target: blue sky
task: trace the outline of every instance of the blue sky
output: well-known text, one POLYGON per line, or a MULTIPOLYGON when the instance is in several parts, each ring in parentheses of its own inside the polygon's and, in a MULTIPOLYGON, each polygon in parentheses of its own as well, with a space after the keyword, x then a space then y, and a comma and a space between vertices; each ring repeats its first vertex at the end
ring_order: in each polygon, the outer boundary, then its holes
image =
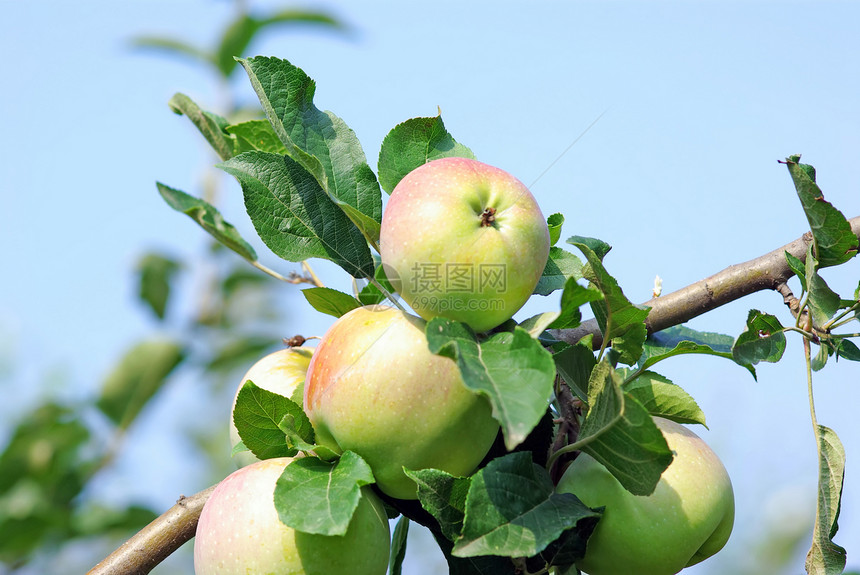
MULTIPOLYGON (((666 293, 798 238, 807 225, 781 159, 796 152, 815 165, 826 197, 850 217, 860 214, 860 177, 855 168, 860 142, 858 5, 847 2, 454 2, 414 3, 320 2, 354 27, 349 37, 313 32, 266 34, 246 53, 287 57, 317 81, 316 104, 337 113, 355 130, 373 167, 382 138, 394 125, 410 117, 434 115, 439 106, 448 129, 483 161, 506 169, 530 185, 545 214, 565 213, 565 233, 599 237, 615 247, 605 262, 633 301, 648 300, 655 275, 662 276, 666 293), (600 115, 600 120, 542 176, 547 167, 600 115)), ((188 256, 199 252, 204 233, 165 206, 154 190, 156 179, 193 193, 205 177, 217 177, 212 158, 185 120, 170 113, 165 103, 175 91, 185 92, 206 107, 218 109, 217 86, 205 73, 185 63, 130 51, 128 39, 143 32, 173 35, 208 45, 232 12, 232 3, 212 0, 99 2, 0 1, 0 48, 6 57, 0 96, 0 224, 4 277, 0 287, 0 363, 12 363, 14 384, 29 401, 46 392, 72 396, 91 392, 123 349, 154 328, 135 300, 133 262, 148 247, 188 256)), ((735 483, 738 506, 736 533, 723 555, 690 572, 725 572, 733 558, 750 552, 744 543, 768 521, 786 522, 779 513, 807 517, 814 498, 816 466, 799 341, 792 343, 783 364, 760 367, 757 383, 737 367, 714 359, 681 358, 663 371, 700 401, 711 427, 701 433, 723 457, 735 483)), ((856 423, 857 364, 839 363, 816 378, 818 420, 839 432, 849 455, 839 543, 849 550, 849 565, 860 565, 860 484, 854 464, 860 451, 860 430, 856 423)), ((179 465, 157 474, 138 463, 155 453, 178 459, 184 454, 158 432, 158 409, 132 433, 129 449, 103 487, 115 498, 136 496, 166 509, 178 493, 197 491, 203 474, 179 465)), ((785 316, 777 294, 760 294, 693 321, 692 327, 738 335, 752 306, 785 316)), ((229 183, 221 210, 248 237, 254 237, 236 186, 229 183)), ((843 272, 824 275, 835 288, 854 291, 859 273, 856 260, 843 272)), ((294 316, 303 333, 323 333, 330 319, 305 311, 294 316)), ((345 279, 329 265, 318 265, 327 284, 348 289, 345 279)), ((521 317, 557 306, 557 296, 531 302, 521 317)), ((282 270, 296 269, 260 248, 263 261, 282 270)), ((20 406, 4 401, 0 418, 12 418, 20 406)), ((254 97, 240 73, 235 82, 249 103, 254 97)), ((260 11, 284 4, 250 1, 260 11)), ((414 561, 412 574, 433 572, 414 561)), ((287 287, 284 297, 302 300, 287 287)))

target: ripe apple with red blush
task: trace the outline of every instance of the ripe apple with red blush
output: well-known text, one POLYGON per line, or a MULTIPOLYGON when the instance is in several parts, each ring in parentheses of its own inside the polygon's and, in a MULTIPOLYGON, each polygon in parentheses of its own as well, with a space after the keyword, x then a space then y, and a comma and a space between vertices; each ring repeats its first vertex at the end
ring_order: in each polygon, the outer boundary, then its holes
POLYGON ((546 266, 550 244, 547 223, 534 197, 524 184, 507 172, 472 159, 449 157, 428 162, 407 174, 395 187, 383 212, 380 240, 380 254, 385 273, 398 293, 423 318, 445 317, 466 323, 477 332, 487 331, 512 317, 531 296, 546 266))
POLYGON ((317 442, 336 451, 350 450, 361 456, 370 465, 380 490, 397 499, 416 499, 416 484, 403 473, 403 467, 413 470, 435 468, 461 477, 471 474, 492 446, 499 429, 488 400, 465 387, 456 363, 448 358, 432 354, 428 348, 424 320, 393 308, 382 306, 368 306, 355 309, 338 319, 323 337, 311 360, 305 385, 304 408, 315 430, 317 442))
POLYGON ((245 575, 249 573, 288 573, 292 575, 329 575, 337 573, 349 573, 353 575, 385 575, 388 564, 390 537, 388 518, 381 502, 368 486, 361 489, 361 498, 345 534, 341 536, 312 534, 296 531, 281 522, 274 504, 273 495, 278 477, 291 462, 292 458, 276 458, 257 462, 236 471, 219 483, 206 502, 198 522, 194 546, 194 566, 196 575, 245 575))

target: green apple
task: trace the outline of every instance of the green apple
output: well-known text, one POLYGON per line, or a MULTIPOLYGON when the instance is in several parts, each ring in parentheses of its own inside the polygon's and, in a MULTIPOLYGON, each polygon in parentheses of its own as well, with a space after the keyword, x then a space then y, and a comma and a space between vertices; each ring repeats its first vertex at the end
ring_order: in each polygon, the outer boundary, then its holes
POLYGON ((724 465, 703 440, 687 428, 668 420, 654 417, 654 421, 662 431, 670 448, 674 453, 674 459, 661 477, 654 492, 648 496, 636 496, 630 493, 598 462, 584 453, 579 455, 566 470, 557 486, 557 492, 574 494, 589 507, 605 506, 605 512, 588 542, 585 557, 576 566, 589 575, 672 575, 715 554, 725 545, 731 533, 734 517, 734 498, 731 482, 724 465))
MULTIPOLYGON (((259 360, 249 369, 240 382, 236 395, 245 383, 250 380, 259 387, 266 390, 291 399, 301 406, 303 394, 303 387, 308 366, 313 352, 313 348, 291 347, 271 353, 259 360)), ((239 466, 248 465, 259 460, 249 451, 244 451, 235 454, 234 459, 239 466)), ((230 437, 232 447, 241 441, 231 415, 230 422, 230 437)), ((236 397, 234 397, 231 414, 236 405, 236 397)))
POLYGON ((194 566, 196 575, 238 575, 272 573, 295 575, 330 575, 338 573, 349 573, 355 575, 386 575, 390 544, 388 519, 380 500, 368 487, 362 488, 362 496, 345 536, 326 536, 295 531, 281 522, 274 505, 273 497, 276 481, 292 458, 276 458, 257 462, 234 472, 217 486, 204 506, 198 523, 194 546, 194 566))
POLYGON ((425 320, 440 316, 464 322, 478 332, 489 330, 512 317, 530 297, 546 265, 550 244, 547 224, 535 199, 525 185, 511 175, 497 168, 467 158, 442 158, 422 165, 405 176, 393 190, 383 213, 380 241, 380 255, 387 277, 406 302, 425 320))
POLYGON ((455 361, 430 353, 424 331, 426 323, 422 319, 385 306, 369 306, 355 309, 338 319, 323 337, 310 363, 305 386, 304 408, 316 431, 317 442, 337 451, 352 450, 367 461, 381 490, 394 498, 416 499, 416 484, 403 473, 403 467, 414 470, 436 468, 461 477, 472 473, 494 443, 500 425, 492 417, 489 401, 465 388, 455 361))

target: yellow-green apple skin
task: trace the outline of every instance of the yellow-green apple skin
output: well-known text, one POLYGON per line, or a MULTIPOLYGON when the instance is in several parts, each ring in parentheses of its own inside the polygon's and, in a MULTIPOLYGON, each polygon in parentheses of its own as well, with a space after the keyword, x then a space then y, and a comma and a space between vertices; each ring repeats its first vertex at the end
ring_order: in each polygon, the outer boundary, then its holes
MULTIPOLYGON (((277 351, 267 355, 255 363, 247 372, 241 380, 235 396, 246 382, 250 380, 259 387, 266 390, 291 399, 300 405, 303 397, 303 387, 307 370, 314 348, 292 347, 277 351)), ((249 451, 241 451, 232 456, 238 467, 248 465, 259 460, 249 451)), ((231 446, 238 444, 241 440, 233 420, 232 413, 236 403, 236 397, 234 397, 230 420, 230 438, 231 446)))
POLYGON ((416 484, 403 473, 403 467, 413 470, 434 468, 462 477, 473 472, 489 450, 500 428, 492 416, 489 401, 465 388, 455 361, 430 353, 426 337, 424 320, 390 307, 368 306, 355 309, 338 319, 323 337, 310 363, 305 386, 304 406, 316 432, 316 441, 336 451, 351 450, 368 461, 380 490, 394 498, 416 499, 416 484))
POLYGON ((717 553, 726 543, 732 530, 734 517, 734 499, 731 481, 725 468, 717 456, 703 440, 687 428, 668 420, 654 417, 654 421, 662 431, 675 458, 661 477, 653 494, 646 496, 636 496, 630 493, 597 461, 585 454, 580 454, 565 471, 557 486, 557 492, 574 494, 589 507, 605 506, 605 511, 588 542, 585 556, 576 566, 590 575, 672 575, 717 553))
POLYGON ((239 575, 256 574, 299 575, 329 575, 343 573, 354 575, 386 575, 390 541, 389 525, 381 500, 367 487, 362 488, 362 497, 344 536, 331 536, 303 533, 294 530, 281 523, 274 505, 273 497, 276 481, 292 458, 276 458, 257 462, 234 472, 217 486, 204 506, 198 523, 194 546, 194 566, 196 575, 239 575))
POLYGON ((406 302, 425 320, 440 316, 467 323, 477 332, 489 330, 512 317, 530 297, 545 268, 551 243, 546 221, 533 195, 520 181, 503 170, 467 158, 441 158, 420 166, 408 174, 396 185, 383 212, 380 241, 380 255, 387 277, 406 302))

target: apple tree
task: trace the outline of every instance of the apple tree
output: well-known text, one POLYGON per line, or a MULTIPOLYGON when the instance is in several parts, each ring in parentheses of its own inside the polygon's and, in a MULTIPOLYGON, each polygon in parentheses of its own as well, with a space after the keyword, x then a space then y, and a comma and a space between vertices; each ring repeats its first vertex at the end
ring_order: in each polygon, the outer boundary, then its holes
MULTIPOLYGON (((239 439, 232 450, 259 459, 293 458, 258 495, 273 521, 272 532, 329 538, 345 536, 370 501, 397 523, 391 543, 378 546, 391 557, 377 572, 400 573, 410 521, 429 527, 454 574, 624 573, 633 564, 643 574, 674 573, 719 551, 731 531, 732 487, 717 457, 684 424, 705 424, 705 415, 690 395, 658 372, 659 364, 686 353, 719 357, 754 377, 761 363, 780 361, 789 337, 801 338, 805 352, 811 416, 820 465, 817 511, 806 567, 809 574, 837 574, 845 570, 845 550, 835 544, 846 453, 835 431, 815 419, 813 375, 833 360, 859 361, 860 285, 838 292, 821 276, 824 268, 843 265, 857 255, 860 218, 847 219, 823 197, 814 169, 792 154, 783 160, 810 229, 794 242, 682 289, 639 304, 630 301, 610 271, 607 242, 565 231, 562 213, 543 217, 525 187, 513 181, 496 188, 498 170, 480 163, 475 152, 453 138, 439 116, 410 118, 388 132, 373 170, 354 132, 336 115, 315 107, 315 83, 304 71, 282 58, 240 58, 266 117, 233 123, 177 93, 171 107, 188 118, 222 159, 217 167, 237 179, 256 232, 271 251, 288 262, 331 261, 355 282, 352 294, 317 284, 301 291, 310 307, 337 319, 313 352, 304 381, 279 394, 264 385, 265 372, 247 376, 238 389, 232 417, 239 439), (735 337, 689 329, 685 321, 760 290, 776 290, 791 314, 787 321, 768 311, 750 310, 744 330, 735 337), (530 295, 557 295, 558 306, 517 323, 510 318, 530 295), (613 531, 614 514, 652 504, 653 522, 613 531), (657 523, 671 523, 676 558, 641 559, 659 543, 657 523), (612 538, 636 542, 644 550, 630 564, 614 550, 612 538), (801 285, 797 294, 787 284, 795 277, 801 285), (670 497, 659 485, 674 481, 670 497), (474 288, 484 281, 492 291, 474 288)), ((204 511, 213 488, 179 502, 93 569, 92 573, 146 572, 196 532, 201 541, 228 527, 204 511)), ((210 202, 160 182, 156 188, 171 208, 187 215, 223 245, 262 272, 287 279, 259 264, 255 250, 210 202)), ((218 563, 201 564, 198 573, 219 572, 218 563)), ((223 544, 220 553, 242 553, 223 544)), ((303 337, 289 343, 303 349, 303 337)))

